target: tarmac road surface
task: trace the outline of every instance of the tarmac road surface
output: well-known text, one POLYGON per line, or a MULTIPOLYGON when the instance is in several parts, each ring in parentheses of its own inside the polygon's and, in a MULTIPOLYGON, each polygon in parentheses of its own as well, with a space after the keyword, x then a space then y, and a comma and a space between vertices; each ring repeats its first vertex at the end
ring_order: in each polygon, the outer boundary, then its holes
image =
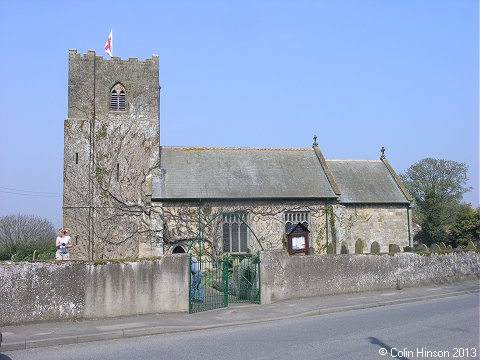
POLYGON ((428 298, 423 301, 408 302, 390 305, 316 315, 295 317, 266 321, 207 328, 200 330, 132 338, 128 338, 6 352, 0 360, 47 359, 57 360, 94 359, 118 360, 129 359, 230 359, 364 359, 454 359, 480 359, 479 338, 479 294, 473 292, 455 296, 428 298))

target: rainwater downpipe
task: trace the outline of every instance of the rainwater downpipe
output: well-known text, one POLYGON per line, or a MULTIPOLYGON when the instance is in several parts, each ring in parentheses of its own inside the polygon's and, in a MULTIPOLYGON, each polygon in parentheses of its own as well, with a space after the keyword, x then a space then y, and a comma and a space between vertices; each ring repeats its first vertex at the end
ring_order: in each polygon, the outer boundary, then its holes
POLYGON ((328 225, 328 207, 325 208, 326 225, 326 240, 327 252, 328 250, 328 230, 329 232, 328 225))
POLYGON ((409 248, 410 246, 412 253, 413 251, 413 240, 411 234, 411 210, 410 206, 407 205, 407 216, 408 226, 409 248))

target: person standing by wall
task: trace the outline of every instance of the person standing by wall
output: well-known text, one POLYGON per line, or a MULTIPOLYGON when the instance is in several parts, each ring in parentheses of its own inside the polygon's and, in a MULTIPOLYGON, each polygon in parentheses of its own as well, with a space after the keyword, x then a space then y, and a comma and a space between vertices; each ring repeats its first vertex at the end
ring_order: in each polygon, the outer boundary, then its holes
POLYGON ((56 239, 56 249, 57 247, 56 256, 56 260, 70 260, 70 255, 69 251, 73 246, 71 239, 71 237, 67 235, 67 231, 65 229, 61 228, 62 229, 59 229, 58 235, 56 239))
POLYGON ((202 272, 199 264, 193 256, 192 254, 191 256, 191 268, 192 276, 191 287, 192 285, 191 292, 191 297, 194 301, 199 302, 203 302, 203 293, 202 276, 202 272))

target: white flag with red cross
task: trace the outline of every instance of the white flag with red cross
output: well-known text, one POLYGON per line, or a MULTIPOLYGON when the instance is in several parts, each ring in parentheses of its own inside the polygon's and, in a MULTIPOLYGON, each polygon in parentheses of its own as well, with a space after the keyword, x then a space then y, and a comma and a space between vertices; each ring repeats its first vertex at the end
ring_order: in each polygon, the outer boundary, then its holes
POLYGON ((107 40, 104 49, 105 47, 105 51, 111 58, 113 55, 113 42, 112 38, 113 34, 113 31, 111 30, 110 34, 107 40))

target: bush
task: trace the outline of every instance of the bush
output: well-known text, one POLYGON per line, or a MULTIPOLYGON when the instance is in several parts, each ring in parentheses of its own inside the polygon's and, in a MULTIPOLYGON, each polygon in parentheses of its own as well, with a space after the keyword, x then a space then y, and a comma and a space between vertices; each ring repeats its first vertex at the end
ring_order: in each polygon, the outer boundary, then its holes
POLYGON ((52 223, 46 219, 37 217, 32 215, 19 215, 9 215, 0 217, 0 260, 15 260, 19 261, 26 260, 32 260, 34 252, 36 254, 36 259, 55 259, 55 231, 52 223))

